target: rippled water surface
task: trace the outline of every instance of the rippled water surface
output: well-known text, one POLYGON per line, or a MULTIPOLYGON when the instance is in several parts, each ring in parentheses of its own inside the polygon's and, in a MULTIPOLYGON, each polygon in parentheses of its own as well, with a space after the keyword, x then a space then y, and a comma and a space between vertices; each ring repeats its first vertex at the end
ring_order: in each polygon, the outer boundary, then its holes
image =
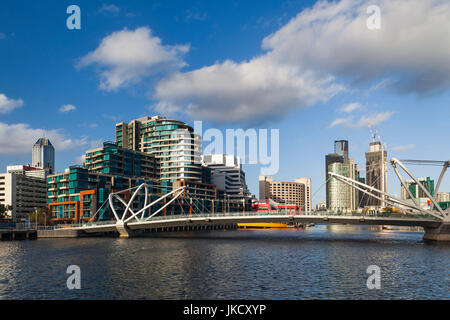
POLYGON ((346 299, 449 299, 450 271, 450 244, 423 243, 423 232, 407 231, 383 231, 351 226, 317 226, 308 230, 212 231, 163 234, 157 237, 128 239, 110 238, 56 239, 32 241, 0 242, 0 299, 346 299), (381 290, 369 290, 366 285, 367 277, 366 270, 369 265, 378 265, 381 269, 381 290), (78 265, 81 269, 81 290, 68 290, 66 285, 68 265, 78 265))

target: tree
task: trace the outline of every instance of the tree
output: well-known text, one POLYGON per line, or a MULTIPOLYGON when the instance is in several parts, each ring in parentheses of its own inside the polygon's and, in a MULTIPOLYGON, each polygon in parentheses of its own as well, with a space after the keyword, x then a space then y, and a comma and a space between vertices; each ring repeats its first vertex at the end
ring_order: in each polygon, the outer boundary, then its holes
POLYGON ((27 219, 28 219, 30 224, 36 224, 36 218, 37 220, 37 224, 40 225, 50 225, 51 223, 51 211, 46 207, 42 207, 28 214, 27 219))
POLYGON ((8 205, 4 206, 6 205, 0 204, 0 219, 4 219, 7 218, 8 212, 12 210, 12 206, 8 205))

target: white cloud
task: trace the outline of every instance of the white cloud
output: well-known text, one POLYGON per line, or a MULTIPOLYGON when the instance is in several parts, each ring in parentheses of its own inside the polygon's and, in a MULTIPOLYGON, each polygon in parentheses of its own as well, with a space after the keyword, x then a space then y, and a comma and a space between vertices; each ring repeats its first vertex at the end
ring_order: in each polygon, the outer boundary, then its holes
MULTIPOLYGON (((283 27, 263 40, 262 48, 267 52, 248 61, 238 62, 228 60, 187 72, 172 74, 161 80, 156 86, 154 98, 160 101, 154 105, 157 110, 172 110, 192 116, 220 122, 262 120, 281 116, 293 109, 308 106, 320 101, 326 101, 344 89, 343 82, 348 87, 359 88, 370 84, 372 91, 389 85, 399 92, 422 93, 450 87, 450 21, 450 3, 446 0, 379 0, 382 21, 380 30, 369 30, 366 25, 368 17, 366 10, 373 1, 365 0, 343 0, 330 2, 320 1, 311 8, 304 10, 283 27), (390 79, 380 83, 380 78, 390 79)), ((382 118, 363 118, 353 126, 361 126, 386 120, 382 118)))
POLYGON ((383 112, 367 116, 365 115, 360 117, 359 120, 355 122, 353 121, 354 117, 350 116, 346 118, 339 118, 333 121, 329 126, 331 128, 336 126, 343 125, 349 128, 373 127, 374 127, 381 123, 389 120, 394 113, 395 112, 383 112))
POLYGON ((18 100, 8 98, 6 95, 2 94, 0 94, 0 114, 5 114, 10 112, 17 108, 21 107, 24 103, 22 99, 16 99, 18 100))
POLYGON ((334 84, 331 77, 317 78, 314 73, 306 72, 296 66, 280 64, 272 60, 268 55, 255 58, 247 62, 237 63, 229 60, 193 71, 184 73, 177 73, 162 80, 157 84, 155 96, 160 102, 156 106, 160 112, 162 107, 166 107, 172 110, 178 110, 194 117, 221 122, 257 121, 269 117, 280 116, 293 109, 308 106, 320 101, 325 101, 342 90, 342 86, 334 84))
POLYGON ((107 5, 109 4, 102 4, 102 5, 99 10, 100 13, 106 14, 110 14, 115 16, 119 14, 120 10, 120 8, 113 4, 107 5))
POLYGON ((348 117, 346 118, 338 118, 333 121, 329 126, 331 128, 339 125, 351 123, 349 122, 354 118, 352 117, 348 117))
POLYGON ((384 113, 379 113, 374 115, 368 116, 362 116, 356 124, 356 127, 374 127, 381 123, 386 121, 390 119, 394 112, 382 112, 384 113))
POLYGON ((397 152, 399 152, 409 150, 415 148, 415 145, 414 144, 410 144, 408 145, 404 145, 392 147, 391 146, 390 151, 397 152))
POLYGON ((356 110, 360 110, 364 108, 363 107, 360 103, 355 102, 357 103, 351 103, 344 105, 339 109, 341 112, 350 113, 356 110))
POLYGON ((368 15, 365 9, 374 2, 367 0, 343 0, 338 2, 319 1, 313 8, 304 10, 277 32, 264 39, 263 48, 272 51, 278 60, 295 64, 300 63, 316 71, 349 79, 356 83, 361 83, 388 75, 395 79, 397 89, 409 92, 425 92, 448 87, 450 82, 450 3, 446 0, 380 0, 376 1, 381 10, 381 30, 369 30, 366 25, 368 15))
POLYGON ((86 159, 86 158, 85 154, 82 155, 73 159, 73 161, 75 164, 79 164, 81 165, 85 163, 86 159))
POLYGON ((59 108, 59 112, 64 113, 65 113, 76 110, 76 106, 75 106, 71 104, 65 104, 67 105, 63 105, 59 108))
POLYGON ((31 128, 28 124, 21 123, 15 124, 8 124, 0 122, 0 155, 18 155, 31 153, 31 148, 38 138, 45 136, 50 139, 51 142, 54 146, 57 152, 73 149, 82 146, 86 145, 88 141, 87 137, 82 137, 79 139, 70 139, 67 135, 56 129, 51 130, 47 130, 35 128, 31 128))
POLYGON ((151 30, 147 27, 141 27, 133 31, 125 29, 106 36, 95 50, 82 57, 78 64, 78 67, 83 67, 91 65, 96 65, 100 70, 100 88, 110 91, 138 82, 144 77, 160 71, 174 70, 182 67, 186 65, 180 57, 189 50, 189 45, 166 46, 162 44, 160 38, 153 36, 151 30))

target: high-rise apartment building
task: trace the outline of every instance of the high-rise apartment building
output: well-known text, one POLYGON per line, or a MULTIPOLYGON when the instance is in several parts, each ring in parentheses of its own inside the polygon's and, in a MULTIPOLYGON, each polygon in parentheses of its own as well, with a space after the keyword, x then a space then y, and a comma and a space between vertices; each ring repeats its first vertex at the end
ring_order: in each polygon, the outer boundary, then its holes
POLYGON ((245 173, 242 169, 241 161, 239 157, 233 155, 219 154, 212 154, 208 155, 204 155, 202 158, 203 165, 211 169, 211 183, 217 186, 217 189, 225 194, 232 199, 237 200, 245 198, 250 198, 251 196, 246 184, 245 173))
POLYGON ((113 142, 104 142, 102 147, 89 150, 86 151, 85 166, 91 172, 101 173, 115 175, 121 175, 127 177, 142 177, 148 179, 158 179, 159 172, 155 157, 150 154, 136 151, 119 147, 113 142))
POLYGON ((0 204, 12 207, 11 217, 15 222, 19 219, 26 218, 28 214, 29 214, 36 210, 46 206, 46 183, 45 179, 29 176, 22 173, 16 173, 10 172, 6 173, 0 174, 0 204))
MULTIPOLYGON (((387 151, 383 147, 380 141, 374 141, 370 143, 369 150, 365 155, 366 157, 366 184, 379 190, 387 193, 387 151)), ((369 196, 368 201, 368 206, 378 207, 382 207, 387 206, 385 202, 375 198, 369 196)), ((383 199, 386 197, 381 194, 374 192, 374 194, 383 199)))
POLYGON ((201 154, 201 137, 193 132, 193 128, 181 121, 166 118, 158 116, 148 117, 149 116, 134 120, 129 123, 120 123, 116 124, 116 141, 118 146, 123 148, 151 154, 154 156, 159 164, 159 179, 163 182, 172 182, 182 180, 186 180, 202 182, 201 154))
POLYGON ((32 149, 32 167, 44 169, 48 169, 49 173, 54 173, 55 167, 55 150, 48 138, 39 138, 33 146, 32 149))
POLYGON ((274 181, 272 177, 268 177, 261 175, 259 178, 259 200, 269 202, 272 200, 279 204, 290 204, 300 206, 303 211, 311 211, 311 204, 307 202, 307 198, 311 199, 310 188, 311 183, 309 178, 300 178, 295 181, 305 181, 307 184, 300 182, 280 182, 274 181), (307 194, 308 189, 309 193, 307 194))

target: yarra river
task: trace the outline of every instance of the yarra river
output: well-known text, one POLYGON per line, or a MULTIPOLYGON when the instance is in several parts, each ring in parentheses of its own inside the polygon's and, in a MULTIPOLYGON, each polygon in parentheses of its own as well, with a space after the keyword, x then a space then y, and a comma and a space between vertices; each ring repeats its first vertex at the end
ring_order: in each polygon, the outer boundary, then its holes
POLYGON ((423 231, 386 230, 365 227, 319 225, 304 230, 288 229, 247 231, 239 230, 168 233, 148 238, 119 239, 115 238, 43 239, 35 241, 0 242, 0 299, 450 299, 450 243, 429 243, 422 241, 423 231), (70 274, 66 273, 68 265, 78 265, 81 271, 81 290, 69 290, 65 284, 70 274), (366 271, 369 265, 378 265, 381 271, 381 289, 369 290, 365 282, 369 276, 366 271))

